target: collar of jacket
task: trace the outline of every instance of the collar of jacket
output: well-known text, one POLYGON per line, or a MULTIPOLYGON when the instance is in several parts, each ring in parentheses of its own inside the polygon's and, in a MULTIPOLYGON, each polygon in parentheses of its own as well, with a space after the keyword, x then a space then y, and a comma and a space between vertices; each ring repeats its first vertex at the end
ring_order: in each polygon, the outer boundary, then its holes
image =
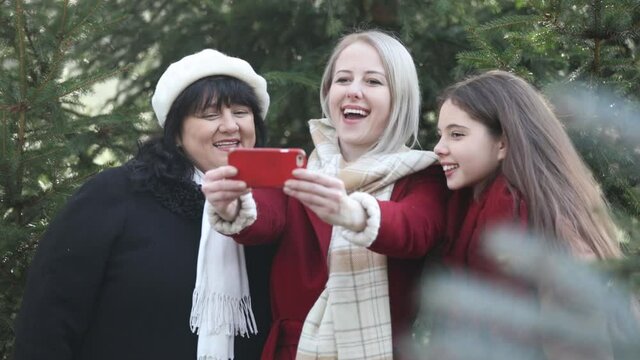
POLYGON ((192 181, 171 179, 153 174, 149 174, 144 180, 132 178, 134 189, 141 192, 149 192, 161 205, 174 213, 195 221, 200 221, 202 218, 202 214, 204 203, 204 196, 201 191, 199 185, 192 181))

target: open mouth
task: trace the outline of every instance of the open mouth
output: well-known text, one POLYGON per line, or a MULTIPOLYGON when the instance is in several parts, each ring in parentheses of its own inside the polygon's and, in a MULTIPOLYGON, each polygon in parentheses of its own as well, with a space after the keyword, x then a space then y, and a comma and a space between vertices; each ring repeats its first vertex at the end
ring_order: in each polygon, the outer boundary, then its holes
POLYGON ((345 119, 354 120, 360 119, 365 117, 369 115, 370 111, 364 109, 358 108, 354 108, 348 107, 350 108, 344 108, 343 111, 343 115, 345 119))
POLYGON ((213 146, 223 151, 229 151, 229 150, 237 147, 241 144, 239 140, 224 140, 213 143, 213 146))
POLYGON ((444 164, 446 165, 442 165, 444 172, 448 172, 458 168, 460 166, 457 164, 444 164))

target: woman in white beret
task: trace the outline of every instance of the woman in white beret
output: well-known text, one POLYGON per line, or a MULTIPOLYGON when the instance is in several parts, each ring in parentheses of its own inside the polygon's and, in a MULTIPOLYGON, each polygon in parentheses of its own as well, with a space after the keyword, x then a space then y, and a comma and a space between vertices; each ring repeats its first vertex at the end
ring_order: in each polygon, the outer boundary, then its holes
POLYGON ((246 61, 209 49, 183 58, 169 66, 158 81, 151 105, 164 133, 141 144, 136 156, 124 165, 101 172, 85 183, 69 201, 45 233, 31 265, 21 310, 16 325, 15 359, 120 359, 258 359, 270 322, 267 276, 272 254, 268 247, 245 249, 232 240, 212 230, 204 214, 205 202, 199 187, 204 172, 226 164, 228 153, 232 148, 262 146, 265 141, 264 119, 270 103, 265 81, 246 61))

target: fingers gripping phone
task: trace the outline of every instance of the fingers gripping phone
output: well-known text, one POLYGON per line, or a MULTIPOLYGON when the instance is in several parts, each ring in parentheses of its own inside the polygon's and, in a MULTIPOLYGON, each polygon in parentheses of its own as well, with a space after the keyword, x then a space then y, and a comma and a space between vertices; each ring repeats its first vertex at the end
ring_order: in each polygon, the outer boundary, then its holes
POLYGON ((228 163, 238 169, 238 173, 233 179, 245 181, 249 187, 255 188, 266 187, 283 187, 285 180, 292 178, 292 171, 297 168, 305 168, 307 159, 304 150, 296 148, 285 149, 275 148, 237 148, 230 152, 228 158, 228 163))

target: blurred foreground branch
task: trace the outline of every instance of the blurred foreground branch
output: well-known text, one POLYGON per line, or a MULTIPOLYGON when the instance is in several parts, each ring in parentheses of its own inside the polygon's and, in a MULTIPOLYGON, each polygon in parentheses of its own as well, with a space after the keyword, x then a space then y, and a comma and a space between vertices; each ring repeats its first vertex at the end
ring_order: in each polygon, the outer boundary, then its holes
POLYGON ((428 279, 423 293, 424 317, 432 327, 420 350, 420 358, 435 359, 561 359, 640 359, 640 315, 637 300, 625 287, 597 268, 547 247, 541 239, 504 230, 490 234, 487 253, 503 266, 505 274, 512 276, 515 282, 533 291, 515 291, 511 287, 467 274, 448 275, 440 274, 428 279))

